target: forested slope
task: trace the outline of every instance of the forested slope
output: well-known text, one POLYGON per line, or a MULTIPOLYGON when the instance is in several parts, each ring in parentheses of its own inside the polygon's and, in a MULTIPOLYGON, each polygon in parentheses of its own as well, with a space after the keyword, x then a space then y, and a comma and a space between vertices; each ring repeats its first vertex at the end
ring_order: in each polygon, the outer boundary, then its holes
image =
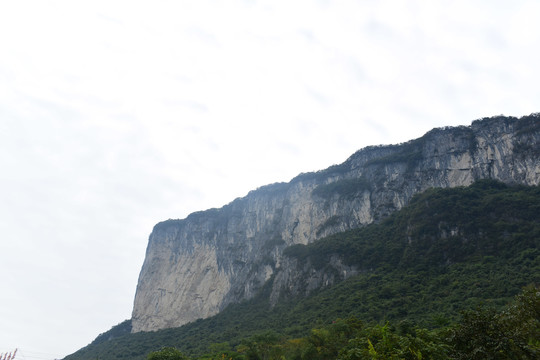
POLYGON ((136 290, 132 315, 132 332, 157 330, 176 327, 217 314, 229 305, 251 299, 257 295, 270 277, 274 276, 270 300, 275 305, 283 295, 305 296, 318 289, 357 274, 357 267, 344 266, 337 257, 329 262, 336 271, 318 271, 311 273, 311 268, 298 268, 295 260, 282 254, 287 247, 296 244, 310 244, 328 236, 379 222, 409 203, 412 197, 431 188, 450 188, 469 185, 481 179, 492 179, 508 184, 535 186, 540 183, 540 113, 518 118, 500 116, 473 121, 470 126, 449 127, 433 129, 421 137, 402 144, 371 146, 359 150, 342 163, 316 172, 300 174, 289 182, 263 186, 219 208, 192 213, 184 219, 168 220, 157 224, 150 235, 136 290))
POLYGON ((101 335, 92 344, 65 358, 70 359, 143 359, 150 352, 166 346, 174 346, 187 354, 199 356, 210 351, 211 344, 226 343, 233 349, 258 333, 290 339, 308 336, 312 328, 328 325, 337 319, 353 316, 365 323, 382 324, 387 321, 402 327, 420 326, 429 329, 443 328, 460 320, 460 310, 472 309, 483 303, 499 309, 529 284, 540 284, 540 187, 510 186, 485 179, 470 186, 447 189, 431 189, 414 197, 406 207, 379 223, 327 237, 309 245, 295 245, 285 250, 286 256, 297 261, 302 266, 315 270, 329 266, 330 258, 339 257, 343 262, 359 269, 359 274, 335 285, 312 292, 308 297, 300 297, 282 292, 279 303, 272 307, 269 302, 272 279, 263 287, 261 292, 250 301, 230 306, 218 315, 177 328, 145 333, 128 334, 130 323, 126 322, 101 335))

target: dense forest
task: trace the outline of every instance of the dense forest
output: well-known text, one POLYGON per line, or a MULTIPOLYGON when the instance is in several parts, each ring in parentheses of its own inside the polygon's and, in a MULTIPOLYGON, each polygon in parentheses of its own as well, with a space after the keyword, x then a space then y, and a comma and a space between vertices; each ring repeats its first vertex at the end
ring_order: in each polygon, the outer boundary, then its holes
POLYGON ((468 187, 445 189, 431 189, 414 197, 406 207, 378 223, 325 238, 308 245, 295 245, 285 250, 285 255, 315 269, 327 268, 331 256, 339 256, 345 263, 360 269, 359 274, 333 286, 319 289, 305 298, 284 294, 276 306, 271 306, 268 299, 272 279, 254 299, 228 307, 216 316, 194 322, 178 328, 132 334, 129 319, 100 335, 88 346, 69 356, 65 360, 84 359, 179 359, 184 358, 199 359, 446 359, 537 359, 540 353, 540 293, 537 286, 540 282, 540 187, 510 186, 484 179, 468 187))
MULTIPOLYGON (((407 360, 434 359, 538 359, 540 355, 540 288, 529 286, 514 301, 498 312, 491 307, 483 307, 463 312, 460 321, 455 325, 430 330, 414 326, 406 322, 401 322, 396 325, 390 323, 366 325, 356 317, 337 319, 324 327, 312 329, 307 336, 299 338, 288 338, 271 331, 246 338, 233 350, 227 342, 211 345, 208 353, 195 359, 204 360, 232 359, 243 360, 261 360, 265 359, 286 360, 320 360, 403 359, 407 360)), ((148 354, 147 360, 193 360, 176 348, 168 347, 148 354)))

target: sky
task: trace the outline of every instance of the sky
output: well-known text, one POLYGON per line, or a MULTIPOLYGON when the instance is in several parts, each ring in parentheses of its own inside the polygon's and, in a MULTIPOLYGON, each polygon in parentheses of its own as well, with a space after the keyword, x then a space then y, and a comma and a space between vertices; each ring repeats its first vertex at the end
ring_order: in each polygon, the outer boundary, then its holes
POLYGON ((401 143, 420 136, 434 127, 468 125, 475 119, 503 114, 517 117, 540 111, 539 81, 540 77, 540 2, 523 0, 411 1, 240 0, 154 1, 56 1, 0 1, 0 322, 0 354, 19 348, 17 359, 59 359, 90 343, 99 334, 130 317, 137 283, 150 231, 157 222, 224 205, 258 187, 275 182, 287 182, 299 173, 320 170, 344 161, 357 150, 369 145, 401 143))

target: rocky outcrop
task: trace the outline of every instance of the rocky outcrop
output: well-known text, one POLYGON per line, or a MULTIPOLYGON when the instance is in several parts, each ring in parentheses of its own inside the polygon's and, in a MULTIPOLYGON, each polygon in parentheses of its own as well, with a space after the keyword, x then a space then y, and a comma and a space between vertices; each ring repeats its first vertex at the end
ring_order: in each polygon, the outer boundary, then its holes
POLYGON ((148 331, 177 326, 216 314, 229 304, 253 297, 268 280, 272 279, 271 301, 275 302, 284 294, 304 294, 356 274, 358 270, 344 265, 335 257, 325 269, 315 270, 307 264, 299 264, 294 260, 283 256, 283 250, 289 245, 309 243, 323 237, 377 221, 406 205, 413 195, 432 187, 466 186, 479 179, 489 178, 515 184, 538 185, 540 181, 540 115, 535 114, 521 118, 494 117, 475 121, 469 126, 435 129, 418 139, 398 145, 368 147, 357 152, 343 163, 315 173, 301 174, 289 182, 264 186, 221 208, 195 213, 182 220, 169 220, 156 225, 150 237, 145 259, 138 282, 132 317, 133 332, 148 331))

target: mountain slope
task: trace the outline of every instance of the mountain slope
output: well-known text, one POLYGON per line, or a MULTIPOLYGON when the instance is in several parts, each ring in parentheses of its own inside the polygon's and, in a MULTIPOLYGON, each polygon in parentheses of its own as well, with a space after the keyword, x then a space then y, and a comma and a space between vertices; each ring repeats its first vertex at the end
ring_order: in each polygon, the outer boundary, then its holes
MULTIPOLYGON (((95 342, 65 359, 143 359, 147 353, 165 346, 176 346, 184 352, 199 355, 208 351, 210 344, 228 341, 233 347, 254 334, 272 330, 288 336, 304 336, 310 328, 353 314, 364 321, 391 321, 435 327, 455 321, 459 316, 459 310, 472 308, 483 302, 501 306, 527 284, 540 284, 540 186, 508 186, 498 182, 483 180, 470 186, 447 189, 430 189, 414 197, 407 206, 378 223, 330 236, 308 245, 293 245, 285 251, 284 257, 293 262, 301 269, 311 269, 307 274, 314 274, 323 269, 329 273, 336 271, 331 259, 339 258, 341 264, 358 269, 357 274, 339 283, 339 276, 335 285, 312 290, 305 296, 306 285, 295 292, 281 293, 279 300, 272 308, 270 298, 276 277, 269 279, 256 296, 248 301, 230 306, 216 316, 172 329, 166 329, 155 332, 126 334, 128 324, 124 323, 97 338, 95 342)), ((298 278, 298 283, 308 284, 310 280, 298 278)))
POLYGON ((150 237, 145 259, 138 282, 132 317, 132 332, 147 331, 178 326, 219 313, 229 305, 253 298, 270 279, 274 279, 270 297, 274 305, 288 291, 306 294, 356 274, 360 269, 342 261, 339 257, 331 259, 333 272, 321 271, 310 277, 306 287, 296 281, 311 268, 299 269, 295 260, 283 255, 284 249, 291 245, 308 244, 327 236, 380 221, 407 204, 414 195, 434 187, 446 188, 469 185, 479 179, 494 179, 511 184, 538 185, 540 177, 540 115, 534 114, 523 118, 499 117, 479 120, 466 127, 435 129, 418 139, 399 145, 368 147, 354 154, 342 164, 318 172, 299 175, 290 182, 265 186, 221 208, 192 214, 183 220, 169 220, 156 225, 150 237))

